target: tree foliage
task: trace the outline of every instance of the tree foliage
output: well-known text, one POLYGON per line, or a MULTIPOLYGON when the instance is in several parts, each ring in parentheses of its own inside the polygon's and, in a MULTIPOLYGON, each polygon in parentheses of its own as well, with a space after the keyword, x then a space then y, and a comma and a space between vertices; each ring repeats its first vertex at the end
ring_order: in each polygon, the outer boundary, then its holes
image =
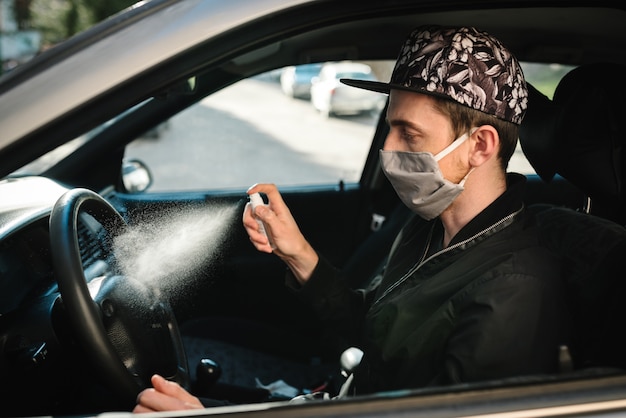
POLYGON ((72 36, 134 4, 138 0, 18 0, 14 0, 16 5, 20 2, 20 7, 23 13, 30 18, 30 27, 41 32, 44 45, 52 45, 72 36), (24 4, 29 7, 25 10, 24 4))
POLYGON ((94 20, 94 23, 103 20, 112 15, 134 4, 138 0, 82 0, 83 5, 89 10, 94 20))
POLYGON ((31 19, 31 4, 32 0, 14 0, 14 11, 18 26, 20 30, 30 29, 31 19))

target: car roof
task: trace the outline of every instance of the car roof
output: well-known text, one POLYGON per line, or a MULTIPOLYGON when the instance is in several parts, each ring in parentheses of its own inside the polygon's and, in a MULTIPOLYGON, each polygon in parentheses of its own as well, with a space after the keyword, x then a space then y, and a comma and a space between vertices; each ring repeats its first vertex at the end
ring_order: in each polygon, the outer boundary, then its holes
POLYGON ((261 71, 291 65, 333 60, 394 59, 406 34, 418 24, 474 25, 500 38, 522 61, 553 62, 576 65, 602 60, 626 63, 626 57, 621 53, 626 40, 623 24, 626 20, 626 5, 594 0, 579 1, 574 5, 568 0, 537 2, 523 0, 459 1, 397 0, 393 2, 334 0, 250 0, 243 2, 209 2, 201 0, 153 0, 138 5, 92 28, 86 32, 44 53, 0 79, 0 158, 8 163, 0 167, 0 175, 4 176, 40 155, 100 124, 144 100, 168 91, 174 81, 182 81, 200 71, 218 67, 222 85, 261 71))

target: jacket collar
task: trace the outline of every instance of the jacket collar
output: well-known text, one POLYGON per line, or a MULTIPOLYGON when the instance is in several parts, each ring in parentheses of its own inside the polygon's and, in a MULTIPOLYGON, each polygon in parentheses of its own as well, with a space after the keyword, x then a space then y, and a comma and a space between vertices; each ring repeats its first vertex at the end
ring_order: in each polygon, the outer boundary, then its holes
POLYGON ((471 237, 490 227, 506 217, 520 210, 523 206, 523 200, 526 182, 526 177, 520 174, 514 173, 507 173, 507 187, 504 193, 500 196, 466 225, 454 236, 449 245, 453 245, 466 240, 471 237))

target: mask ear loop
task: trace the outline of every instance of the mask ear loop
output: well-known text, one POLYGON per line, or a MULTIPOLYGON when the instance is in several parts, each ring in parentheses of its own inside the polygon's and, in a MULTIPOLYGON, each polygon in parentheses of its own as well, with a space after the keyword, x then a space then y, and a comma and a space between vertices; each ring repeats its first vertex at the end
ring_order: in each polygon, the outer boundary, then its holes
MULTIPOLYGON (((472 135, 475 133, 478 128, 476 127, 471 129, 469 133, 465 133, 450 144, 447 148, 443 150, 434 157, 437 162, 453 151, 472 135)), ((471 167, 467 174, 466 174, 458 184, 463 187, 465 182, 469 175, 476 167, 471 167)))
MULTIPOLYGON (((470 174, 475 168, 476 167, 471 167, 469 171, 468 172, 459 183, 460 186, 464 186, 464 184, 466 180, 470 174)), ((472 128, 470 132, 468 137, 474 134, 478 128, 476 127, 474 128, 472 128)), ((467 135, 466 133, 465 135, 467 135)))
POLYGON ((456 139, 445 149, 440 152, 436 155, 434 157, 437 162, 444 158, 446 156, 457 148, 471 136, 478 128, 476 127, 471 129, 469 133, 466 133, 456 139))
POLYGON ((472 167, 468 172, 458 184, 463 187, 466 180, 470 174, 475 168, 476 167, 472 167))
POLYGON ((446 148, 433 157, 438 162, 457 148, 469 137, 467 133, 465 133, 454 141, 446 148))

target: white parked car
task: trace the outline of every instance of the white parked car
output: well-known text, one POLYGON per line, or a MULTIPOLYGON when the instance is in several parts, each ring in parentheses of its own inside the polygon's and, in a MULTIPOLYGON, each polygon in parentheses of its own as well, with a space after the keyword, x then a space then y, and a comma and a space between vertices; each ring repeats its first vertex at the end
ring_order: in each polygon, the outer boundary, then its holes
POLYGON ((325 116, 330 116, 340 114, 356 114, 382 110, 385 100, 383 95, 365 90, 352 88, 341 83, 340 79, 345 78, 369 80, 378 80, 368 64, 349 62, 341 62, 339 63, 328 63, 323 66, 318 77, 313 79, 311 90, 311 101, 314 107, 325 116))

